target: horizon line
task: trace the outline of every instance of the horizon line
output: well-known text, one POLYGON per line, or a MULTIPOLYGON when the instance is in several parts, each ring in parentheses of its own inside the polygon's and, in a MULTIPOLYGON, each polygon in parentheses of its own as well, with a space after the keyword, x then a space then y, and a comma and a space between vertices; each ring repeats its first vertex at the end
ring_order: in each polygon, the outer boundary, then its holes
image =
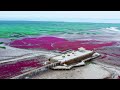
POLYGON ((49 21, 45 20, 39 20, 41 21, 37 20, 0 20, 1 21, 14 21, 12 22, 16 21, 20 21, 33 22, 64 22, 77 23, 112 23, 110 24, 114 23, 112 24, 116 23, 116 24, 120 23, 120 22, 94 22, 90 21, 86 22, 87 21, 83 22, 85 21, 54 21, 50 20, 52 21, 47 20, 49 21))

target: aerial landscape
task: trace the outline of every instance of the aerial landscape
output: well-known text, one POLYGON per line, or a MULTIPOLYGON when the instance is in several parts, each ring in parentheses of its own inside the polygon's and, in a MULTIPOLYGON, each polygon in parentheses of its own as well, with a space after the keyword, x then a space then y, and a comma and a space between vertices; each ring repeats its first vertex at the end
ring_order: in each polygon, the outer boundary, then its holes
POLYGON ((120 12, 118 11, 61 11, 0 11, 0 79, 119 79, 120 77, 120 12), (58 59, 59 56, 64 59, 58 59), (76 53, 76 56, 72 55, 76 53), (97 56, 94 58, 95 54, 97 56))

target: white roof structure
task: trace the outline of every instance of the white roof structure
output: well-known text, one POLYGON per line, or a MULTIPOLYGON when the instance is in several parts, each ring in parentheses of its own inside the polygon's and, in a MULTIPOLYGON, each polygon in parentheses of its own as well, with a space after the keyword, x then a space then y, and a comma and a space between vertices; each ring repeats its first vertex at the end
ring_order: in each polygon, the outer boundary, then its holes
POLYGON ((78 51, 72 51, 65 54, 60 55, 60 56, 53 57, 49 60, 52 61, 58 61, 62 63, 63 62, 69 61, 74 59, 82 57, 93 53, 93 51, 87 50, 86 49, 81 47, 82 48, 78 48, 78 51))

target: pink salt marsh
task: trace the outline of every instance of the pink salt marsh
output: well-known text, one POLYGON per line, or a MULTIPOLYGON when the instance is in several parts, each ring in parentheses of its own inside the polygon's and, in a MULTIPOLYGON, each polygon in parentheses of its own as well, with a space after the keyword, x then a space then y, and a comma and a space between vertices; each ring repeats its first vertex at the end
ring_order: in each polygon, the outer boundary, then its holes
POLYGON ((20 40, 16 40, 10 43, 10 46, 18 48, 29 49, 36 49, 36 48, 48 50, 55 50, 64 51, 70 49, 77 50, 77 48, 82 47, 83 47, 89 50, 93 50, 93 49, 102 47, 107 46, 111 46, 117 43, 115 42, 105 42, 93 40, 88 40, 74 41, 70 41, 63 38, 51 37, 40 37, 36 38, 25 38, 20 40))
POLYGON ((33 60, 28 60, 16 62, 11 64, 1 64, 0 67, 0 79, 7 79, 13 77, 17 75, 19 75, 27 71, 24 70, 30 71, 29 70, 33 68, 37 68, 43 66, 43 64, 39 61, 35 59, 31 59, 33 60))
POLYGON ((89 40, 91 41, 72 41, 62 42, 58 42, 54 44, 53 45, 54 49, 61 51, 64 51, 69 49, 76 50, 81 47, 83 47, 87 49, 87 50, 91 50, 102 47, 107 46, 111 46, 115 44, 115 42, 104 42, 89 40))
POLYGON ((16 40, 10 43, 10 46, 18 48, 31 49, 29 48, 33 49, 38 48, 49 50, 53 50, 54 49, 51 45, 56 42, 67 41, 67 40, 61 38, 49 37, 42 37, 38 38, 27 38, 20 40, 16 40))

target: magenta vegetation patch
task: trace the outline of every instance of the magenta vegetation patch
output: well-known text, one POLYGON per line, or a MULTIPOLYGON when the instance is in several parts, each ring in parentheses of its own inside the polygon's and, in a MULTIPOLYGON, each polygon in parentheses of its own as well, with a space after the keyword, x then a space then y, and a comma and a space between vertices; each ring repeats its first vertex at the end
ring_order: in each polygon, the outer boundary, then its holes
POLYGON ((115 42, 104 42, 89 40, 91 41, 72 41, 58 42, 53 44, 54 49, 62 51, 68 50, 69 49, 76 50, 80 47, 83 47, 87 49, 87 50, 91 50, 102 47, 107 46, 111 46, 115 44, 115 42))
POLYGON ((49 37, 42 37, 38 38, 27 38, 20 40, 16 40, 10 43, 10 46, 18 48, 30 49, 41 48, 39 49, 53 50, 54 49, 51 45, 56 42, 67 41, 67 40, 61 38, 49 37))
POLYGON ((28 60, 16 62, 17 63, 8 64, 0 65, 0 79, 5 79, 13 77, 17 75, 19 75, 26 72, 26 69, 28 71, 33 68, 37 68, 43 66, 43 64, 39 61, 36 59, 31 59, 33 60, 28 60))
POLYGON ((76 50, 77 48, 82 47, 87 48, 85 49, 93 50, 93 49, 102 47, 107 46, 111 46, 115 44, 117 42, 104 42, 93 40, 88 40, 74 41, 70 41, 62 38, 52 37, 40 37, 38 38, 27 38, 20 40, 16 40, 10 43, 10 46, 18 48, 29 49, 36 49, 36 48, 48 50, 55 50, 64 51, 70 49, 76 50))

